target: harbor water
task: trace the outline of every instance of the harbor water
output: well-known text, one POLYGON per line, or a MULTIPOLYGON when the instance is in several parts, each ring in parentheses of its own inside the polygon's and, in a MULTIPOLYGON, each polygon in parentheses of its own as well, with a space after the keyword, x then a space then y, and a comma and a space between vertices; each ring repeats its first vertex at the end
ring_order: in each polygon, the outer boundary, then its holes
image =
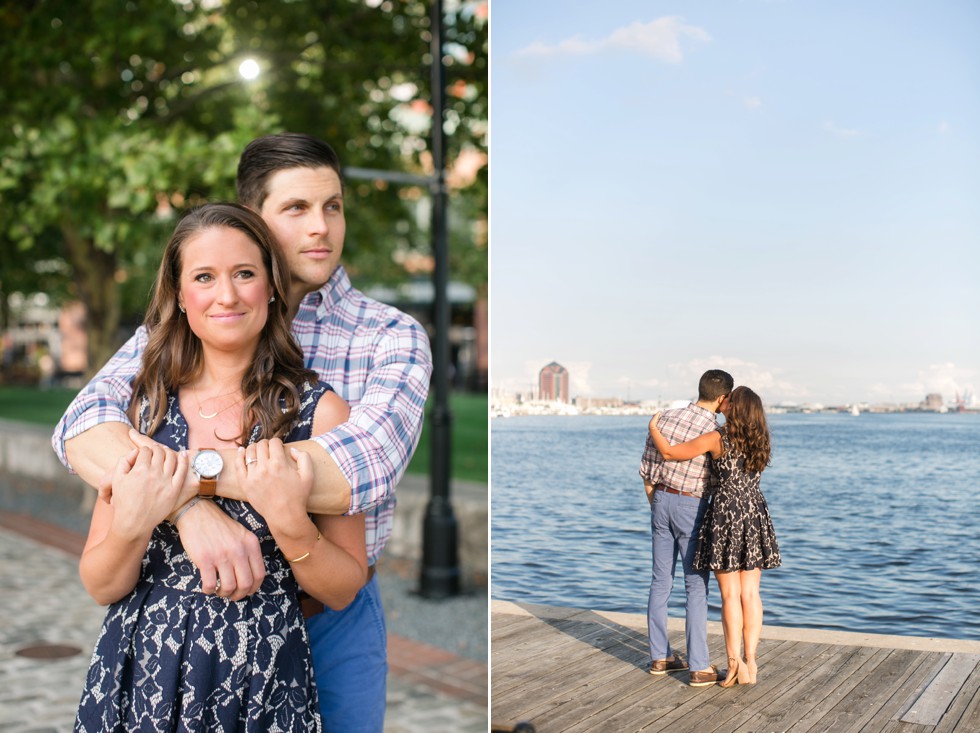
MULTIPOLYGON (((773 440, 772 464, 763 474, 762 487, 771 511, 784 563, 780 568, 763 572, 762 587, 766 624, 903 635, 980 639, 980 415, 968 413, 860 414, 781 414, 768 416, 773 440)), ((651 569, 650 510, 638 472, 649 417, 639 416, 496 417, 492 422, 491 594, 496 599, 645 614, 651 569)), ((679 561, 669 614, 683 616, 683 579, 679 561)), ((720 599, 714 579, 710 580, 709 619, 720 620, 720 599)))

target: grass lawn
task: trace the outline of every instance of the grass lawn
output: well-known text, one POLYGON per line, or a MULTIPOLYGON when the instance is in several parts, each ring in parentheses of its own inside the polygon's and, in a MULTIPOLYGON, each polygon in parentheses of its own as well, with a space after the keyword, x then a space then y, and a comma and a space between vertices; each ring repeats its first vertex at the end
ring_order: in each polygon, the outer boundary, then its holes
POLYGON ((37 388, 6 386, 0 386, 0 418, 44 425, 54 427, 77 392, 77 390, 57 388, 42 390, 37 388))
MULTIPOLYGON (((488 398, 486 394, 454 393, 450 395, 451 427, 452 431, 450 440, 452 453, 451 470, 453 479, 488 483, 488 398)), ((426 411, 426 419, 419 445, 407 471, 416 474, 429 474, 430 468, 431 426, 427 423, 432 402, 431 396, 426 411)))
MULTIPOLYGON (((451 445, 453 453, 451 468, 454 479, 486 483, 488 479, 488 399, 485 394, 453 393, 450 399, 450 407, 452 414, 452 428, 451 445)), ((51 389, 45 390, 23 387, 0 386, 0 418, 34 423, 54 427, 77 392, 67 389, 51 389)), ((417 451, 407 470, 416 474, 428 474, 430 469, 430 427, 425 424, 417 451)), ((425 414, 428 420, 428 406, 425 414)))

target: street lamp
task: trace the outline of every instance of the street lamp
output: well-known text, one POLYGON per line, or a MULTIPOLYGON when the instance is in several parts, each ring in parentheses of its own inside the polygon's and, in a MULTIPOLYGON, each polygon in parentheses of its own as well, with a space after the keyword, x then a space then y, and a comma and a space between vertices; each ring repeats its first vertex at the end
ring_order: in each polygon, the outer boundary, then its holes
POLYGON ((449 498, 450 490, 451 427, 452 417, 449 405, 449 330, 447 204, 444 157, 445 142, 444 123, 444 100, 445 72, 442 47, 443 29, 442 0, 433 0, 431 7, 431 86, 433 114, 432 135, 433 180, 431 185, 433 206, 432 219, 433 248, 435 264, 433 275, 434 293, 433 313, 435 334, 433 342, 433 381, 434 401, 431 413, 432 440, 430 497, 423 523, 423 550, 419 592, 425 598, 443 598, 458 594, 460 589, 457 524, 449 498))
POLYGON ((433 283, 434 288, 432 352, 433 356, 431 428, 430 495, 423 521, 423 540, 419 595, 437 600, 460 593, 460 578, 457 523, 450 500, 451 430, 452 415, 449 405, 449 337, 450 309, 448 295, 448 247, 447 224, 448 201, 444 159, 445 155, 444 110, 443 17, 442 0, 433 0, 431 6, 431 77, 433 118, 431 151, 434 172, 431 176, 420 176, 401 172, 345 167, 344 177, 388 181, 401 184, 428 186, 432 197, 432 218, 431 229, 434 260, 433 283))
POLYGON ((253 59, 249 58, 241 62, 238 69, 240 76, 247 80, 253 80, 259 76, 260 72, 259 64, 253 59))

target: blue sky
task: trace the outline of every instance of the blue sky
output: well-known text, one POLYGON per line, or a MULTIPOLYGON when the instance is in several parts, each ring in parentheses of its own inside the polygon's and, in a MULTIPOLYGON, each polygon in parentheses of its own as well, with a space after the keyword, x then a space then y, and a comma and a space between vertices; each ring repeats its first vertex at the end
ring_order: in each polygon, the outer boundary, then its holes
POLYGON ((570 369, 573 395, 672 399, 690 397, 704 368, 723 367, 770 402, 921 401, 926 392, 980 391, 980 2, 746 0, 561 2, 496 0, 491 17, 491 380, 493 388, 527 390, 539 369, 553 359, 570 369))

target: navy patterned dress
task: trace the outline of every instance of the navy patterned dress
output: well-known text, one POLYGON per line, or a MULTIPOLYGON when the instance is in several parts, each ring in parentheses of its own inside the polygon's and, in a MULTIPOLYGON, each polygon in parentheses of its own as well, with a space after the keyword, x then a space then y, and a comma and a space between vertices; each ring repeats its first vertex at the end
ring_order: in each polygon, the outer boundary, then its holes
POLYGON ((760 488, 761 473, 746 472, 743 455, 734 452, 726 432, 723 427, 720 431, 724 452, 721 458, 711 461, 712 470, 719 478, 719 485, 712 495, 701 525, 698 547, 694 559, 694 567, 699 570, 730 571, 776 568, 781 564, 780 552, 767 504, 760 488))
MULTIPOLYGON (((95 733, 118 731, 184 732, 188 731, 299 732, 322 731, 307 629, 298 604, 296 580, 261 516, 244 502, 218 498, 214 500, 230 515, 259 537, 267 574, 258 592, 238 602, 202 593, 200 575, 183 548, 176 529, 165 521, 154 530, 135 590, 109 607, 92 659, 74 730, 95 733)), ((166 419, 153 438, 176 450, 186 448, 188 427, 175 397, 170 398, 166 419)), ((285 442, 310 438, 315 408, 327 385, 301 389, 301 410, 285 442)))

